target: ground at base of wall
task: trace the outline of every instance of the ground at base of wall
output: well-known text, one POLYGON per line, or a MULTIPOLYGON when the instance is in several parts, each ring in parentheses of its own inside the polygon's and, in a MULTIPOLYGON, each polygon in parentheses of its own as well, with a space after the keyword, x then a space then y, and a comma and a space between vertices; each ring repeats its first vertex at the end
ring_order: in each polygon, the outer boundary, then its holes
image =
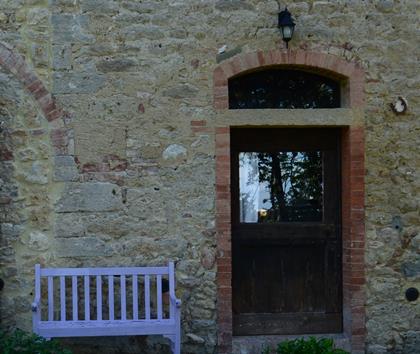
POLYGON ((116 337, 88 337, 66 338, 59 339, 63 346, 71 350, 73 354, 93 354, 97 353, 106 354, 128 354, 132 353, 141 354, 148 354, 152 353, 167 354, 171 353, 169 341, 161 336, 129 336, 123 337, 120 336, 116 337))

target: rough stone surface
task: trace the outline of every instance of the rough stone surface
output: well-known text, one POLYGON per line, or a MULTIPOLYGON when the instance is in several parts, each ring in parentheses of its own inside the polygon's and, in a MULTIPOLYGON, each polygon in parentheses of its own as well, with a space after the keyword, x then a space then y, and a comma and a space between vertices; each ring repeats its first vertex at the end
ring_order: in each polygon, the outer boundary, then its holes
POLYGON ((4 280, 5 285, 0 294, 0 329, 5 330, 11 327, 17 327, 29 329, 31 321, 28 315, 30 310, 33 275, 31 269, 36 262, 51 258, 52 222, 52 202, 55 196, 50 176, 51 170, 50 148, 47 130, 46 120, 42 115, 39 107, 16 79, 9 73, 4 72, 0 65, 0 253, 0 278, 4 280), (14 152, 5 154, 4 151, 14 152))
POLYGON ((84 211, 90 212, 113 211, 121 209, 123 207, 120 188, 117 185, 109 183, 101 183, 91 182, 89 183, 67 183, 60 199, 56 205, 56 212, 63 213, 84 211))
MULTIPOLYGON (((286 3, 272 0, 157 1, 51 0, 8 0, 0 2, 0 41, 21 55, 67 113, 65 120, 48 124, 39 106, 14 76, 0 68, 0 276, 7 283, 0 295, 0 328, 30 328, 34 263, 52 266, 105 266, 156 265, 177 260, 178 295, 183 301, 183 347, 185 353, 216 353, 216 276, 214 128, 220 120, 235 119, 229 112, 222 117, 213 108, 213 70, 223 57, 217 56, 220 47, 241 51, 241 55, 259 50, 273 50, 283 46, 277 27, 277 13, 286 3), (50 131, 64 126, 75 133, 72 154, 54 156, 50 131)), ((322 52, 360 63, 366 73, 366 107, 358 119, 366 124, 366 231, 367 353, 418 353, 420 333, 419 300, 409 303, 403 295, 408 287, 419 287, 420 217, 419 137, 418 4, 417 0, 345 1, 287 1, 297 25, 290 47, 322 52), (402 95, 410 102, 407 114, 395 115, 388 105, 402 95), (396 219, 401 220, 402 228, 394 228, 396 219)), ((161 338, 121 337, 96 340, 86 338, 65 340, 78 353, 169 352, 168 341, 161 338)), ((343 111, 342 121, 333 121, 327 110, 322 112, 290 112, 298 125, 305 125, 309 119, 319 125, 347 125, 350 117, 343 111)), ((259 115, 248 111, 243 113, 249 124, 273 124, 277 119, 272 111, 259 115)), ((238 346, 245 350, 256 343, 247 343, 238 346)))
POLYGON ((163 159, 168 160, 176 159, 180 158, 184 158, 187 156, 187 152, 186 148, 182 146, 177 144, 174 144, 169 146, 164 150, 162 155, 163 159))
POLYGON ((74 181, 78 179, 79 173, 73 156, 56 156, 54 159, 54 181, 74 181))

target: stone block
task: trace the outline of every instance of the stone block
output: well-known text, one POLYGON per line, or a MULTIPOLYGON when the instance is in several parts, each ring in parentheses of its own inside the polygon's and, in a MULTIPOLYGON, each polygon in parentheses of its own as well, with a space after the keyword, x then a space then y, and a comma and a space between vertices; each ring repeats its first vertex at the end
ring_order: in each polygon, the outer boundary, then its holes
POLYGON ((53 39, 55 43, 63 43, 67 42, 74 43, 90 43, 94 42, 94 37, 87 32, 89 21, 89 16, 83 15, 65 14, 53 13, 51 16, 51 22, 53 29, 53 39))
POLYGON ((56 214, 55 227, 55 237, 60 238, 74 237, 78 237, 85 236, 86 232, 86 227, 83 220, 79 215, 72 213, 63 213, 61 214, 56 214))
POLYGON ((420 331, 411 330, 411 331, 406 332, 403 337, 404 337, 404 348, 403 353, 408 354, 417 354, 419 353, 420 343, 420 331))
POLYGON ((227 11, 248 10, 253 10, 254 8, 252 5, 241 0, 220 0, 216 2, 216 9, 217 9, 224 12, 227 11))
POLYGON ((53 87, 52 92, 56 94, 86 93, 93 93, 97 91, 104 85, 105 81, 105 77, 92 71, 84 71, 82 72, 71 72, 73 73, 55 72, 53 75, 53 87))
POLYGON ((28 234, 23 238, 22 243, 24 243, 30 249, 36 251, 45 251, 49 249, 50 248, 50 244, 49 239, 47 235, 39 231, 33 231, 28 234))
POLYGON ((27 183, 44 185, 48 183, 48 171, 46 167, 41 162, 37 161, 36 161, 32 163, 32 164, 30 172, 26 173, 22 173, 21 176, 27 183))
POLYGON ((94 182, 82 183, 70 183, 66 184, 66 185, 62 195, 55 207, 57 212, 61 213, 66 212, 75 212, 79 211, 86 212, 94 212, 119 210, 123 207, 120 187, 111 183, 98 183, 94 182))
POLYGON ((185 98, 194 97, 198 93, 198 89, 195 87, 189 84, 179 84, 163 91, 163 96, 165 96, 173 98, 185 98))
POLYGON ((159 26, 149 25, 140 25, 136 24, 127 27, 123 29, 122 33, 126 40, 137 40, 141 39, 158 40, 164 38, 164 34, 159 26))
POLYGON ((117 2, 116 2, 109 0, 103 1, 105 0, 86 0, 81 2, 80 6, 82 11, 85 12, 92 12, 96 14, 100 13, 101 14, 110 14, 112 15, 118 13, 119 8, 118 7, 117 2))
POLYGON ((57 239, 56 246, 57 255, 64 258, 69 257, 82 257, 103 256, 107 255, 108 251, 104 241, 101 240, 95 237, 82 237, 78 238, 65 238, 57 239))
POLYGON ((52 64, 54 69, 58 70, 67 69, 71 69, 71 48, 70 44, 65 44, 63 45, 53 45, 52 47, 53 59, 52 64))
POLYGON ((74 157, 70 156, 55 156, 54 161, 54 181, 76 181, 78 178, 78 171, 77 166, 75 162, 74 157))
POLYGON ((410 277, 408 278, 415 277, 419 277, 420 275, 420 260, 416 260, 418 261, 406 262, 401 265, 401 270, 405 277, 410 277))
POLYGON ((99 71, 104 72, 117 72, 130 71, 128 70, 136 65, 136 63, 134 60, 126 58, 115 58, 113 59, 104 59, 99 62, 96 66, 99 71))
POLYGON ((185 158, 187 155, 187 149, 181 145, 177 144, 173 144, 169 146, 163 151, 162 156, 164 160, 175 160, 185 158))
POLYGON ((17 239, 23 230, 24 229, 22 225, 18 225, 9 223, 1 223, 0 226, 1 235, 2 241, 5 241, 6 239, 13 240, 17 239))

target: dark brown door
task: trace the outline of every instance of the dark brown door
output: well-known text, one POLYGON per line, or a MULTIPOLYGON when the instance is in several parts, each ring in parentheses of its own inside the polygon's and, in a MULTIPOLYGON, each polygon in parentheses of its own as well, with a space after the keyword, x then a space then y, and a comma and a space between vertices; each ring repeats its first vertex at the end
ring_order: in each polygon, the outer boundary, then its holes
POLYGON ((341 238, 340 217, 339 129, 294 129, 240 128, 231 130, 232 194, 233 294, 233 319, 234 335, 326 333, 342 332, 341 238))

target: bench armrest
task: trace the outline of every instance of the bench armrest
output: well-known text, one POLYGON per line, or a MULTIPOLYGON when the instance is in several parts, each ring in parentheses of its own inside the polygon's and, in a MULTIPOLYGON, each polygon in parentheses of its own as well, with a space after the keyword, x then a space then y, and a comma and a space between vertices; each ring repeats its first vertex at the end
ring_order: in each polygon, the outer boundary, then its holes
POLYGON ((174 296, 170 296, 170 300, 172 304, 173 304, 175 308, 180 308, 182 303, 182 301, 174 296))

